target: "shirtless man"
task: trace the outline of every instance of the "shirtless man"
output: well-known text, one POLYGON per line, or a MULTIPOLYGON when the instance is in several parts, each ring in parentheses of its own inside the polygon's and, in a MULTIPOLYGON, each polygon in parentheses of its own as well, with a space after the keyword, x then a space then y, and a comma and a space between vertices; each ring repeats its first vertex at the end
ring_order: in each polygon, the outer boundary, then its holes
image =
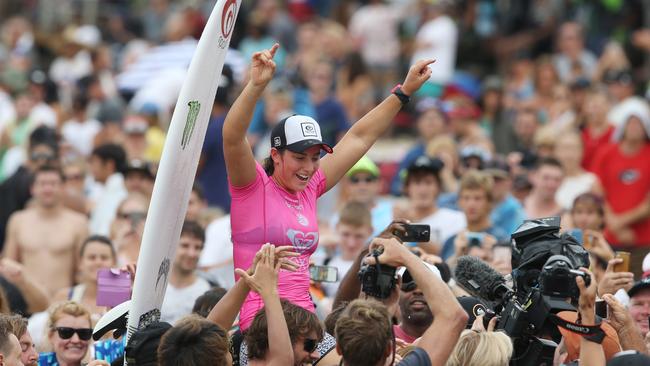
POLYGON ((81 243, 88 235, 88 221, 84 216, 64 207, 62 203, 63 189, 63 175, 59 169, 47 165, 36 170, 31 190, 33 198, 33 203, 25 209, 14 213, 10 218, 8 226, 4 257, 23 263, 25 273, 46 289, 50 296, 54 295, 59 289, 72 286, 75 280, 76 262, 81 243))
POLYGON ((561 164, 555 158, 543 158, 538 161, 534 169, 530 174, 530 180, 533 186, 531 193, 524 201, 524 207, 526 214, 529 219, 534 219, 553 216, 561 216, 562 212, 562 208, 555 200, 556 193, 562 182, 564 174, 561 164))

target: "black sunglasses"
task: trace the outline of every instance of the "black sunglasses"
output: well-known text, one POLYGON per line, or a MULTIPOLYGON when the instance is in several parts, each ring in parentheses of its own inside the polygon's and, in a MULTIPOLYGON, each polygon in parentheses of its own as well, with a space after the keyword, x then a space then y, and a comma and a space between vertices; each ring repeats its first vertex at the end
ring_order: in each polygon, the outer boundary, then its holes
POLYGON ((65 340, 70 339, 76 332, 80 340, 86 341, 90 340, 92 336, 93 329, 89 328, 82 328, 60 327, 56 327, 55 329, 57 332, 59 337, 65 340))
POLYGON ((312 353, 317 349, 319 341, 315 339, 305 339, 304 342, 304 351, 308 353, 312 353))
POLYGON ((352 183, 356 184, 360 182, 371 183, 377 180, 377 178, 375 177, 367 177, 362 179, 362 178, 355 176, 353 176, 349 178, 351 183, 352 183))

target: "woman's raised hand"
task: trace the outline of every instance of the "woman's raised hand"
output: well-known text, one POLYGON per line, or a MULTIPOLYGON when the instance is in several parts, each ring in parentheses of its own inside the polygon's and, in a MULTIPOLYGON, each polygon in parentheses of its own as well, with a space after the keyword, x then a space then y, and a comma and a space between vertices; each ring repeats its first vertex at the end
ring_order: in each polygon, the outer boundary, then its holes
POLYGON ((276 64, 273 59, 278 48, 279 48, 279 44, 275 43, 270 49, 254 53, 252 57, 250 73, 251 83, 257 87, 265 87, 273 77, 276 68, 276 64))
POLYGON ((429 65, 435 62, 432 58, 427 60, 421 60, 412 65, 409 70, 405 80, 401 88, 403 92, 407 95, 411 96, 428 80, 431 75, 431 71, 429 65))

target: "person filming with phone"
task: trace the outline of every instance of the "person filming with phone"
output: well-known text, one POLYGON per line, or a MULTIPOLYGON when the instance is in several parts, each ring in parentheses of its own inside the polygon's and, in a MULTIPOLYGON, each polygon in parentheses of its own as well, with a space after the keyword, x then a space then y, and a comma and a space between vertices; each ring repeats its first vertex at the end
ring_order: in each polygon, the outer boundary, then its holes
POLYGON ((465 173, 461 180, 458 202, 465 216, 467 223, 467 230, 451 237, 444 244, 441 256, 444 260, 451 260, 452 264, 455 258, 467 254, 479 257, 489 262, 492 258, 492 248, 499 242, 509 240, 509 235, 499 228, 492 225, 490 217, 493 203, 492 189, 493 181, 490 176, 478 171, 471 170, 465 173))

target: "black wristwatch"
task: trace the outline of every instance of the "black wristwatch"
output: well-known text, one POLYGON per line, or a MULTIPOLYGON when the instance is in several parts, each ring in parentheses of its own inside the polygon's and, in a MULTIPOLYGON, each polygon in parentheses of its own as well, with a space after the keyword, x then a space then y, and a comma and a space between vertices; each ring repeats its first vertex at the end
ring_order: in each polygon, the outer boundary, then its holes
POLYGON ((405 94, 401 89, 402 85, 401 84, 397 84, 391 91, 391 93, 397 96, 403 105, 404 105, 408 104, 410 100, 410 96, 405 94))

